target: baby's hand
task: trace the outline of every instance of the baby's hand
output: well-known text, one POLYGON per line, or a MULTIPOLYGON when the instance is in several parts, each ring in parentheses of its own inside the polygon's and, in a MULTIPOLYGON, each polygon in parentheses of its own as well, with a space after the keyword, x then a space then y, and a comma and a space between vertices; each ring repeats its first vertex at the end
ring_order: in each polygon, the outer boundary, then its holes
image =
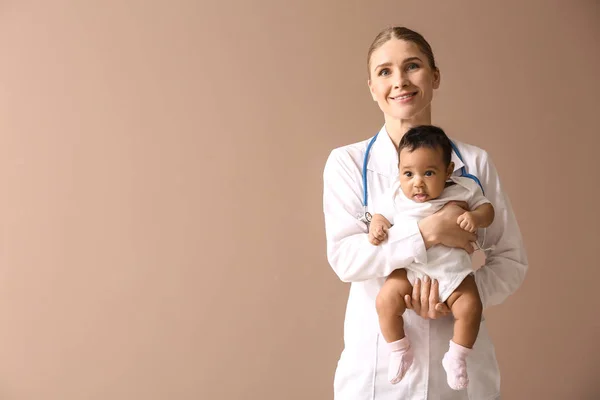
POLYGON ((472 233, 476 233, 477 227, 475 219, 472 213, 468 211, 459 216, 457 220, 457 224, 464 230, 472 233))
POLYGON ((374 214, 370 223, 369 228, 369 232, 368 236, 369 238, 369 242, 374 245, 378 245, 387 239, 387 232, 391 225, 389 221, 384 217, 380 214, 374 214))

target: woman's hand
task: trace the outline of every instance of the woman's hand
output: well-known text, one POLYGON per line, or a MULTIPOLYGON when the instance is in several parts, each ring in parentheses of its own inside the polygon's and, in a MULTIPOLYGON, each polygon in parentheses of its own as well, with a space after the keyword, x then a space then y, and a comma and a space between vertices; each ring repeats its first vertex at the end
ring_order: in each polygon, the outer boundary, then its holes
POLYGON ((435 319, 447 316, 451 311, 446 304, 439 302, 439 285, 437 280, 431 281, 430 277, 424 276, 422 283, 419 278, 414 283, 412 297, 410 295, 406 295, 404 299, 406 304, 406 308, 412 310, 423 318, 426 319, 435 319))
POLYGON ((458 225, 457 220, 467 209, 467 204, 464 202, 448 202, 439 211, 432 215, 421 220, 418 225, 427 249, 436 244, 440 244, 454 248, 461 248, 472 254, 474 250, 471 242, 476 242, 476 235, 463 229, 458 225))

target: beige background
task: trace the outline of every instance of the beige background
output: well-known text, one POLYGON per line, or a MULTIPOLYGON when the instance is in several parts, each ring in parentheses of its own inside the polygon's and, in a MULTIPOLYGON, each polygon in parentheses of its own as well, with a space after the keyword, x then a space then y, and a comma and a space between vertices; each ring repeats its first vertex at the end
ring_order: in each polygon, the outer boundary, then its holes
POLYGON ((7 1, 0 2, 0 394, 1 400, 250 399, 272 400, 332 399, 332 375, 341 347, 342 322, 348 287, 338 280, 326 262, 321 199, 323 166, 331 148, 367 138, 381 128, 382 116, 366 91, 366 50, 377 31, 389 25, 404 24, 423 33, 432 45, 442 72, 442 84, 434 102, 434 121, 456 138, 486 148, 494 159, 522 227, 532 267, 522 288, 503 305, 488 310, 488 320, 502 366, 504 399, 600 399, 598 372, 600 357, 598 230, 598 152, 600 3, 596 1, 391 1, 343 0, 288 2, 275 0, 214 2, 186 1, 7 1))

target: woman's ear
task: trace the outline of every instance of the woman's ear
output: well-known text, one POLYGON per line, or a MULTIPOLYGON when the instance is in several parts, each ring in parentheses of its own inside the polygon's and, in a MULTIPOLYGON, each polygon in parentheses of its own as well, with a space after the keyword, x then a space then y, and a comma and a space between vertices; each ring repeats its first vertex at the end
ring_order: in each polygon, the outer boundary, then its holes
POLYGON ((375 93, 373 92, 372 83, 370 79, 369 78, 367 82, 369 89, 370 93, 372 97, 373 101, 377 101, 376 96, 375 98, 375 93))
POLYGON ((436 68, 433 73, 434 78, 433 81, 433 89, 438 89, 440 85, 441 80, 441 76, 440 72, 438 68, 436 68))

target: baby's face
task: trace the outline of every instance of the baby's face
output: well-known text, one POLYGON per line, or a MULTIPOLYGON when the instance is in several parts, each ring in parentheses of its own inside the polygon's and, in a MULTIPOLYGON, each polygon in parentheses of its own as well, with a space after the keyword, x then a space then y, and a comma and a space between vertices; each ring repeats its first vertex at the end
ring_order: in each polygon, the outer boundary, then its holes
POLYGON ((441 195, 444 189, 446 180, 449 178, 453 170, 453 162, 447 168, 444 164, 442 150, 438 148, 435 149, 423 147, 414 150, 412 152, 406 149, 402 149, 399 155, 399 168, 401 189, 408 199, 418 202, 423 202, 435 199, 441 195))

